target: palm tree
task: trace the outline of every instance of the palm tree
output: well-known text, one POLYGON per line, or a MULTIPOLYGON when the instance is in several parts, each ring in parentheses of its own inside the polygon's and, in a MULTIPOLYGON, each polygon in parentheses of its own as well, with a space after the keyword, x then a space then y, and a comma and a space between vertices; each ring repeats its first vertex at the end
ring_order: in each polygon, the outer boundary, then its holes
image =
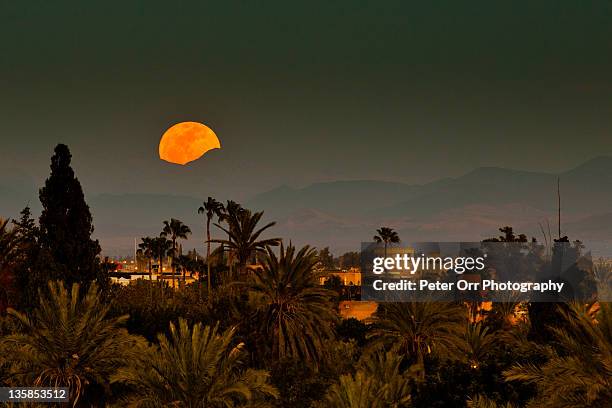
POLYGON ((218 407, 257 406, 266 406, 262 400, 266 397, 278 397, 278 392, 268 381, 269 375, 267 371, 245 368, 244 343, 235 344, 235 328, 219 333, 218 324, 213 327, 205 326, 199 323, 190 328, 185 319, 179 319, 178 327, 171 323, 169 337, 162 334, 158 335, 159 346, 143 348, 140 363, 121 371, 113 380, 131 385, 136 391, 126 402, 128 406, 141 407, 165 407, 169 406, 192 407, 218 407))
POLYGON ((519 294, 510 292, 509 294, 501 295, 498 301, 492 303, 492 308, 487 319, 490 326, 492 320, 497 321, 501 329, 508 330, 515 324, 515 320, 517 317, 517 309, 523 306, 519 294))
POLYGON ((355 375, 344 375, 340 377, 340 382, 331 386, 326 395, 324 401, 327 407, 340 408, 366 408, 373 407, 377 408, 402 407, 411 406, 411 390, 410 381, 414 378, 416 371, 414 366, 403 372, 401 368, 403 357, 395 352, 379 350, 365 357, 355 375))
POLYGON ((210 245, 211 241, 210 234, 210 223, 214 215, 218 217, 222 214, 223 210, 223 205, 212 197, 208 197, 207 201, 203 203, 203 206, 199 207, 198 212, 200 214, 205 213, 206 215, 207 253, 207 277, 208 295, 209 299, 211 298, 211 294, 212 282, 211 277, 210 254, 210 245))
POLYGON ((141 243, 137 245, 142 251, 143 256, 147 258, 148 264, 149 281, 152 282, 152 259, 154 255, 154 238, 148 237, 141 238, 141 243))
POLYGON ((235 216, 239 214, 241 211, 245 210, 240 204, 232 200, 227 200, 225 207, 222 208, 222 214, 220 222, 224 222, 228 220, 226 219, 231 216, 235 216))
POLYGON ((324 400, 325 407, 334 408, 384 408, 388 407, 385 402, 378 394, 380 388, 380 384, 374 377, 370 377, 362 371, 358 371, 355 375, 347 374, 340 377, 339 383, 333 384, 328 390, 324 400))
POLYGON ((250 213, 252 212, 243 208, 240 211, 228 212, 225 221, 229 224, 227 229, 219 224, 213 224, 217 227, 229 235, 227 240, 211 240, 211 242, 216 242, 225 245, 231 253, 235 255, 238 261, 241 273, 245 273, 247 265, 253 254, 265 252, 266 246, 276 246, 280 243, 281 239, 277 238, 257 240, 263 232, 276 224, 275 222, 271 222, 258 229, 257 225, 263 216, 263 212, 250 213))
POLYGON ((387 227, 382 227, 376 230, 377 234, 373 238, 374 241, 378 243, 384 243, 384 253, 385 259, 387 256, 387 248, 390 243, 399 243, 400 241, 399 237, 396 231, 391 228, 387 227))
POLYGON ((181 221, 172 217, 170 221, 164 221, 164 227, 160 236, 165 238, 169 238, 172 243, 172 286, 174 287, 175 274, 175 270, 176 266, 174 260, 177 255, 177 250, 176 243, 177 239, 187 239, 187 237, 191 232, 190 228, 181 221))
POLYGON ((468 408, 515 408, 515 406, 508 402, 504 404, 505 403, 499 403, 482 395, 477 395, 473 398, 468 399, 467 404, 468 408))
POLYGON ((601 259, 598 261, 593 263, 593 273, 597 288, 598 296, 601 299, 608 299, 612 298, 612 265, 606 263, 601 259))
POLYGON ((318 361, 325 343, 334 336, 332 326, 336 319, 335 309, 333 301, 334 293, 320 286, 314 268, 317 262, 316 251, 307 246, 297 252, 291 245, 285 249, 282 244, 278 258, 269 246, 263 260, 263 268, 254 270, 253 281, 248 284, 254 295, 255 311, 255 320, 261 329, 260 336, 271 344, 271 353, 275 358, 295 357, 314 362, 318 361))
POLYGON ((375 345, 394 346, 398 348, 398 352, 402 353, 410 357, 414 363, 422 366, 426 355, 432 354, 443 357, 454 358, 459 357, 457 351, 462 349, 464 345, 462 335, 467 316, 465 309, 461 306, 453 303, 428 301, 428 302, 380 303, 374 316, 375 320, 374 328, 368 337, 372 339, 375 345))
POLYGON ((465 353, 467 361, 472 369, 477 369, 489 353, 494 342, 494 335, 489 331, 489 327, 485 326, 481 321, 477 323, 468 323, 464 334, 465 346, 465 353))
POLYGON ((165 237, 159 236, 161 237, 154 237, 152 243, 154 256, 156 254, 159 262, 158 269, 158 281, 161 286, 163 275, 163 262, 164 258, 168 253, 170 251, 172 242, 165 237))
MULTIPOLYGON (((225 206, 222 206, 220 213, 218 217, 220 223, 227 222, 229 231, 232 231, 232 225, 229 221, 230 218, 235 218, 239 216, 241 212, 246 210, 238 203, 232 200, 228 200, 225 206)), ((229 248, 227 260, 229 273, 230 277, 232 276, 233 258, 233 251, 229 248)), ((228 233, 228 240, 232 239, 228 233)), ((221 245, 221 249, 225 246, 221 245)))
POLYGON ((128 316, 112 318, 108 317, 110 304, 104 304, 95 284, 91 285, 84 296, 79 296, 80 287, 75 282, 69 292, 62 282, 49 282, 49 292, 44 296, 41 291, 40 305, 28 316, 9 308, 9 313, 21 326, 23 331, 4 337, 0 342, 0 353, 7 361, 15 385, 42 387, 69 387, 70 399, 74 407, 80 401, 97 404, 102 396, 94 395, 97 389, 109 392, 110 379, 122 367, 130 363, 131 359, 136 358, 136 349, 146 344, 144 339, 138 336, 131 335, 122 327, 128 316))
POLYGON ((197 261, 189 255, 179 255, 176 259, 176 265, 180 267, 186 277, 186 273, 189 272, 192 277, 197 270, 200 274, 202 272, 199 266, 199 262, 197 261))
POLYGON ((612 303, 600 302, 597 313, 588 305, 574 303, 566 307, 557 307, 565 323, 562 327, 550 327, 557 346, 530 344, 532 348, 536 348, 548 360, 542 364, 518 364, 503 373, 508 381, 518 381, 536 385, 537 393, 533 406, 545 408, 554 407, 564 408, 577 407, 607 407, 612 399, 612 303))

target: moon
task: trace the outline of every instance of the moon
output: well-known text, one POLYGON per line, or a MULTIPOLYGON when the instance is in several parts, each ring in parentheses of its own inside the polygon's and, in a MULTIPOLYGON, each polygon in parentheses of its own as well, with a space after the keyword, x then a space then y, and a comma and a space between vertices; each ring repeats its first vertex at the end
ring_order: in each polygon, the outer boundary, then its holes
POLYGON ((174 125, 167 129, 162 136, 159 145, 159 157, 163 160, 172 163, 183 165, 196 160, 203 156, 208 151, 221 148, 220 141, 214 132, 207 126, 201 123, 195 122, 182 122, 174 125))

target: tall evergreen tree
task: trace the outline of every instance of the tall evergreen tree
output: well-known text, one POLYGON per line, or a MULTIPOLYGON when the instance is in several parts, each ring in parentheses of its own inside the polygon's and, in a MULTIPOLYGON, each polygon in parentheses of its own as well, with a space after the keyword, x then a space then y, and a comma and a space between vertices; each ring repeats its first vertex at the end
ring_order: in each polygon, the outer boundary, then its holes
POLYGON ((38 292, 40 288, 45 288, 50 277, 47 267, 50 263, 50 257, 47 251, 42 250, 39 246, 39 229, 36 225, 35 221, 32 217, 30 208, 26 207, 21 211, 19 220, 14 220, 13 223, 19 249, 17 260, 14 271, 18 296, 15 303, 23 310, 29 309, 37 304, 38 300, 38 292))
POLYGON ((51 256, 53 263, 52 267, 55 271, 55 278, 61 278, 69 284, 74 283, 86 283, 99 279, 101 286, 105 283, 99 263, 98 256, 101 250, 98 241, 90 238, 94 230, 91 213, 85 201, 82 188, 71 167, 71 153, 66 145, 58 144, 51 159, 51 173, 39 195, 43 209, 39 221, 41 246, 48 251, 51 256))
POLYGON ((18 246, 18 238, 14 228, 9 228, 9 221, 0 218, 0 313, 4 312, 9 303, 9 289, 12 285, 13 278, 11 273, 19 253, 18 246))

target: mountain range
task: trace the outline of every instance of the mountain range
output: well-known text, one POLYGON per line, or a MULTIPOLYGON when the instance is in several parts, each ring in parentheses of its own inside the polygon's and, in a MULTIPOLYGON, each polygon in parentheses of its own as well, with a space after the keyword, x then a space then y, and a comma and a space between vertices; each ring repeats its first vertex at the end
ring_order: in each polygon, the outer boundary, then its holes
MULTIPOLYGON (((320 247, 329 246, 335 254, 358 249, 361 241, 370 241, 376 229, 383 225, 395 228, 404 241, 473 241, 497 235, 499 226, 511 225, 518 232, 543 240, 543 235, 557 236, 557 180, 560 186, 562 223, 561 234, 583 241, 597 253, 608 256, 612 255, 612 157, 603 156, 592 159, 576 167, 558 174, 489 167, 478 168, 460 177, 443 179, 420 185, 371 180, 356 180, 315 183, 303 188, 283 186, 254 196, 244 204, 248 208, 265 211, 265 219, 278 221, 270 233, 300 245, 308 244, 320 247)), ((192 227, 194 236, 184 247, 202 248, 204 219, 196 212, 205 196, 199 197, 158 194, 97 194, 86 197, 94 217, 97 236, 107 254, 131 254, 135 237, 157 234, 161 229, 161 220, 177 217, 192 227)), ((36 195, 37 189, 26 175, 18 171, 2 170, 0 178, 0 215, 15 217, 22 207, 30 203, 35 211, 40 207, 36 195)))

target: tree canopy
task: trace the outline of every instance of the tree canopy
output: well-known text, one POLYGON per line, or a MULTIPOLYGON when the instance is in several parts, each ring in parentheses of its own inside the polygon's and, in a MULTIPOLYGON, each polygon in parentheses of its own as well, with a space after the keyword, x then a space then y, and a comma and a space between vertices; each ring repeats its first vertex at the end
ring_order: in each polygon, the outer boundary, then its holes
POLYGON ((76 282, 89 282, 102 278, 98 259, 101 249, 98 241, 91 238, 94 229, 92 216, 86 203, 82 187, 71 166, 71 154, 69 148, 63 144, 58 144, 51 159, 51 172, 39 194, 40 200, 43 208, 39 221, 41 247, 47 250, 51 256, 52 263, 49 267, 49 271, 55 274, 54 278, 61 278, 70 284, 76 282))

